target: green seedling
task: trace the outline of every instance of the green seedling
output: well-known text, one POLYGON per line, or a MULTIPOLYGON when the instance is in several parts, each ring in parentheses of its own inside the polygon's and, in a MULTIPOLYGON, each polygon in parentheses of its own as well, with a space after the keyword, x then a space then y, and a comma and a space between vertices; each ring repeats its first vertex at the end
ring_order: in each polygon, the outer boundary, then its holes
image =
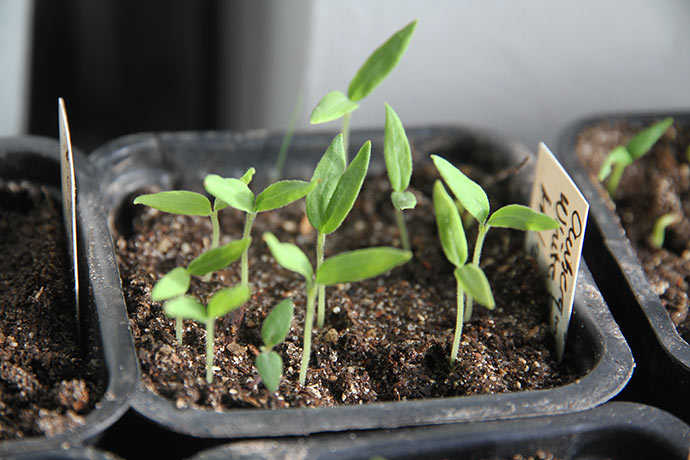
POLYGON ((305 317, 303 351, 299 377, 300 384, 304 387, 306 380, 306 374, 310 357, 311 347, 311 339, 314 316, 314 307, 317 289, 321 286, 360 281, 377 276, 407 262, 412 256, 411 252, 389 247, 380 247, 363 249, 345 252, 327 259, 317 268, 315 274, 309 259, 300 248, 293 244, 280 242, 273 234, 266 232, 263 237, 277 263, 284 268, 302 275, 305 279, 305 284, 307 300, 305 317))
POLYGON ((607 188, 610 196, 614 198, 624 171, 626 167, 650 151, 652 147, 670 127, 674 121, 672 117, 668 117, 651 125, 640 132, 636 135, 624 146, 618 146, 611 151, 605 159, 598 173, 598 179, 603 182, 608 179, 607 188))
POLYGON ((663 246, 665 238, 665 232, 668 227, 672 225, 681 220, 681 216, 675 213, 668 213, 661 216, 655 221, 652 232, 649 239, 651 245, 656 248, 660 248, 663 246))
MULTIPOLYGON (((347 164, 342 134, 338 134, 333 140, 316 167, 312 176, 312 183, 318 182, 315 188, 306 195, 306 212, 311 225, 317 230, 317 241, 316 256, 317 270, 324 261, 325 236, 338 229, 352 208, 359 193, 368 169, 371 152, 371 141, 365 142, 349 166, 347 164)), ((318 294, 318 310, 317 327, 323 327, 325 312, 325 286, 320 286, 318 294)))
POLYGON ((264 344, 261 348, 261 352, 256 359, 256 366, 264 384, 269 391, 274 392, 277 390, 283 373, 283 361, 279 354, 272 349, 284 341, 290 329, 293 317, 294 309, 292 299, 287 298, 276 305, 263 322, 261 332, 261 336, 264 344))
POLYGON ((484 273, 478 265, 467 264, 468 250, 467 241, 458 209, 453 200, 446 191, 441 181, 437 180, 434 184, 433 191, 433 201, 439 235, 444 253, 449 261, 455 266, 454 272, 457 290, 456 299, 457 303, 455 331, 450 358, 450 365, 454 364, 457 357, 462 332, 464 317, 464 297, 466 293, 488 309, 493 309, 495 304, 489 283, 484 273))
MULTIPOLYGON (((205 277, 216 271, 226 267, 240 258, 250 243, 250 239, 243 239, 234 241, 225 245, 206 251, 191 261, 187 267, 176 267, 161 278, 154 286, 151 293, 152 300, 158 302, 169 300, 186 294, 189 288, 192 275, 201 277, 205 277)), ((176 338, 179 344, 182 345, 182 317, 176 317, 176 338)))
POLYGON ((391 199, 395 210, 396 220, 398 226, 403 249, 410 250, 409 238, 402 210, 414 208, 417 202, 414 194, 406 190, 409 185, 412 173, 412 159, 410 145, 402 123, 395 111, 389 105, 385 103, 386 116, 384 138, 384 154, 387 172, 392 189, 391 199))
POLYGON ((291 117, 290 118, 288 126, 281 142, 277 156, 275 168, 275 179, 279 180, 282 176, 292 138, 302 110, 303 98, 301 90, 297 95, 297 96, 291 117))
POLYGON ((250 287, 239 285, 229 288, 221 289, 214 294, 206 307, 193 297, 184 295, 173 298, 165 303, 164 310, 167 315, 176 318, 180 317, 204 323, 206 328, 206 379, 209 384, 212 382, 213 374, 214 333, 215 320, 242 306, 249 298, 251 294, 250 287))
POLYGON ((325 95, 312 111, 310 119, 311 124, 323 123, 343 118, 341 130, 344 136, 344 144, 346 153, 348 147, 349 127, 351 112, 358 108, 358 103, 372 92, 386 77, 395 67, 408 47, 410 41, 417 24, 416 19, 394 34, 384 43, 371 54, 350 82, 347 91, 347 95, 340 91, 331 91, 325 95))
MULTIPOLYGON (((297 180, 289 180, 279 181, 267 187, 257 196, 250 190, 248 185, 254 173, 254 167, 250 169, 241 179, 226 178, 213 174, 207 176, 204 180, 204 186, 208 192, 219 200, 234 208, 245 212, 246 216, 242 239, 250 238, 252 226, 255 218, 258 213, 283 207, 305 196, 316 187, 317 181, 308 182, 297 180)), ((248 246, 241 257, 241 283, 244 287, 249 285, 248 272, 248 246)))
MULTIPOLYGON (((525 231, 539 231, 555 229, 561 226, 558 222, 542 213, 533 210, 529 207, 515 204, 510 204, 503 207, 490 214, 490 207, 488 197, 480 185, 473 181, 444 158, 436 155, 430 155, 444 181, 455 197, 462 205, 467 212, 472 215, 479 225, 477 238, 475 243, 472 260, 472 265, 479 267, 482 249, 488 231, 493 227, 509 228, 525 231)), ((464 321, 469 321, 472 314, 473 303, 472 296, 468 294, 468 299, 464 317, 464 321)))

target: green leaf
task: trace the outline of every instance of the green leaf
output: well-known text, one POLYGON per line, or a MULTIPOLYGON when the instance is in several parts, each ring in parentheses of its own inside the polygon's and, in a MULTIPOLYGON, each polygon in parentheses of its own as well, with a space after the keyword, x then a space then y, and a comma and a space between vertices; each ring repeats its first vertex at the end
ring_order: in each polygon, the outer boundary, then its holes
POLYGON ((271 253, 279 265, 286 269, 297 273, 305 277, 308 283, 311 283, 313 278, 313 268, 308 258, 300 248, 293 244, 280 242, 271 232, 264 232, 263 237, 267 244, 271 253))
POLYGON ((324 217, 323 217, 340 178, 346 168, 346 158, 343 141, 343 134, 338 134, 333 140, 316 167, 312 176, 312 182, 316 181, 320 181, 312 191, 307 194, 306 201, 306 209, 308 218, 313 227, 320 231, 324 217))
POLYGON ((412 172, 412 159, 410 145, 402 123, 395 111, 386 103, 385 106, 386 113, 384 139, 384 152, 385 162, 390 183, 393 190, 399 192, 403 192, 409 185, 412 172))
POLYGON ((170 299, 186 293, 190 285, 190 277, 186 270, 182 267, 177 267, 172 270, 162 277, 154 286, 151 293, 151 299, 158 302, 170 299))
POLYGON ((512 204, 503 207, 494 212, 489 219, 487 223, 493 227, 498 227, 509 228, 526 231, 540 231, 556 229, 560 227, 560 223, 548 216, 529 207, 516 204, 512 204))
POLYGON ((310 117, 310 124, 319 124, 335 120, 342 117, 358 108, 358 104, 348 99, 346 95, 340 91, 335 90, 328 93, 322 98, 313 110, 310 117))
POLYGON ((356 156, 340 178, 329 202, 325 213, 323 219, 320 231, 325 234, 333 233, 342 223, 354 204, 366 176, 369 164, 371 152, 371 141, 366 141, 361 148, 356 156))
POLYGON ((246 239, 236 240, 222 246, 212 249, 206 251, 194 259, 187 267, 187 272, 196 276, 202 276, 224 268, 233 262, 239 259, 242 254, 251 243, 251 238, 244 238, 246 239))
POLYGON ((433 191, 433 202, 439 236, 443 250, 448 260, 457 267, 464 265, 467 259, 468 251, 465 233, 459 213, 454 201, 446 191, 441 181, 437 180, 434 184, 433 191))
POLYGON ((207 314, 203 305, 194 298, 190 296, 180 296, 168 301, 164 305, 164 311, 168 316, 177 318, 178 317, 189 319, 200 322, 205 322, 207 319, 207 314))
POLYGON ((294 312, 293 299, 287 298, 276 305, 265 319, 262 325, 261 334, 263 342, 267 348, 272 348, 284 341, 291 327, 294 312))
POLYGON ((454 274, 457 281, 463 289, 466 292, 478 303, 491 310, 495 308, 495 304, 490 285, 483 271, 476 265, 469 264, 455 269, 454 274))
POLYGON ((238 179, 247 185, 251 182, 252 179, 255 174, 255 168, 251 167, 245 172, 245 174, 238 179))
POLYGON ((606 180, 612 172, 612 167, 619 164, 625 166, 629 166, 633 161, 633 159, 625 146, 618 146, 611 151, 604 160, 598 174, 598 179, 602 181, 606 180))
POLYGON ((416 206, 417 202, 416 198, 414 194, 408 191, 399 192, 394 190, 391 195, 391 199, 394 207, 401 210, 410 209, 414 208, 416 206))
POLYGON ((198 216, 209 216, 211 213, 211 204, 208 198, 201 194, 189 191, 165 191, 156 193, 141 195, 134 199, 134 204, 142 204, 168 213, 198 216))
POLYGON ((316 279, 317 283, 328 285, 365 280, 387 272, 398 266, 404 264, 412 258, 412 252, 389 247, 375 247, 345 252, 326 259, 317 271, 316 279))
POLYGON ((667 131, 674 121, 672 117, 669 117, 657 122, 646 128, 633 137, 626 146, 629 153, 633 160, 636 160, 648 152, 652 147, 663 135, 667 131))
POLYGON ((274 350, 269 352, 263 352, 258 355, 256 359, 256 366, 264 384, 269 391, 274 392, 278 390, 283 370, 283 362, 281 357, 274 350))
POLYGON ((466 210, 480 223, 485 223, 490 211, 488 198, 481 186, 470 179, 456 167, 442 157, 435 155, 431 155, 433 162, 446 183, 454 195, 461 203, 466 210))
POLYGON ((254 195, 246 184, 242 180, 233 178, 224 178, 214 174, 206 176, 204 180, 204 187, 210 194, 226 203, 232 207, 248 213, 254 212, 254 195))
POLYGON ((316 187, 317 181, 308 182, 296 180, 286 180, 277 182, 269 186, 256 197, 255 212, 266 211, 279 208, 300 199, 316 187))
POLYGON ((207 313, 210 318, 219 318, 240 307, 251 297, 251 290, 248 286, 238 285, 228 288, 222 289, 216 292, 208 303, 207 309, 207 313))
POLYGON ((357 102, 365 97, 375 89, 380 83, 395 67, 406 50, 410 41, 417 24, 417 20, 414 20, 402 29, 397 32, 393 35, 383 44, 373 52, 359 70, 351 81, 348 88, 348 98, 353 101, 357 102))
POLYGON ((217 212, 227 207, 229 205, 228 204, 221 200, 217 198, 214 199, 213 209, 217 212))

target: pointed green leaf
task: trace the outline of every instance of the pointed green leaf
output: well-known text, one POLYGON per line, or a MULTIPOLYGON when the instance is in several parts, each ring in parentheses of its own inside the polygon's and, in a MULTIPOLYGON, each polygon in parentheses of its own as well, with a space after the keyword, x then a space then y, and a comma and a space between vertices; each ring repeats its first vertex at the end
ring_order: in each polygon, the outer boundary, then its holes
POLYGON ((454 272, 457 281, 463 289, 466 292, 478 303, 491 310, 495 308, 495 303, 489 282, 481 268, 475 265, 471 264, 456 268, 454 272))
POLYGON ((134 199, 134 204, 142 204, 168 213, 198 216, 209 216, 211 213, 211 204, 208 198, 201 194, 189 191, 164 191, 156 193, 141 195, 134 199))
POLYGON ((484 223, 489 215, 490 209, 488 198, 481 186, 470 179, 456 167, 442 157, 435 155, 431 155, 433 162, 447 185, 455 196, 462 204, 467 211, 480 223, 484 223))
POLYGON ((186 293, 190 285, 190 277, 186 270, 182 267, 177 267, 169 272, 160 279, 154 286, 151 293, 151 299, 158 302, 170 299, 186 293))
POLYGON ((446 191, 441 181, 437 180, 434 184, 433 191, 433 201, 439 235, 444 253, 449 261, 457 267, 464 265, 467 259, 468 251, 466 237, 460 216, 454 201, 446 191))
POLYGON ((200 322, 205 322, 207 319, 206 311, 203 305, 194 298, 190 296, 180 296, 166 302, 163 307, 166 314, 171 317, 189 319, 200 322))
POLYGON ((338 184, 338 180, 346 169, 346 158, 343 141, 343 134, 338 134, 333 140, 316 167, 312 176, 312 182, 319 181, 315 188, 307 194, 306 201, 306 209, 308 218, 313 227, 319 230, 322 228, 322 222, 327 208, 334 191, 338 184))
POLYGON ((359 281, 375 277, 409 261, 412 256, 412 252, 389 247, 375 247, 345 252, 326 259, 317 271, 316 279, 317 283, 328 285, 359 281))
POLYGON ((236 240, 222 246, 212 249, 206 251, 197 257, 187 266, 187 273, 197 276, 202 276, 224 268, 240 258, 243 252, 248 248, 251 243, 251 238, 244 238, 246 239, 236 240))
POLYGON ((339 227, 352 208, 359 193, 368 169, 371 151, 371 141, 366 141, 352 162, 342 175, 334 191, 324 215, 320 231, 325 234, 331 233, 339 227))
POLYGON ((417 25, 416 19, 394 34, 383 44, 372 53, 351 81, 348 88, 348 98, 353 101, 357 102, 365 97, 378 86, 383 79, 393 70, 408 47, 411 37, 417 25))
POLYGON ((258 355, 256 359, 256 366, 264 384, 269 391, 274 392, 278 389, 282 375, 283 369, 283 362, 281 357, 274 350, 269 352, 263 352, 258 355))
POLYGON ((340 91, 335 90, 328 93, 322 98, 313 110, 310 117, 310 124, 319 124, 335 120, 342 117, 358 108, 358 104, 348 99, 346 95, 340 91))
POLYGON ((294 311, 292 299, 287 298, 276 305, 265 319, 262 325, 261 333, 262 339, 266 347, 270 349, 284 341, 291 327, 294 311))
POLYGON ((399 192, 403 192, 409 185, 412 172, 412 159, 410 145, 402 123, 395 111, 386 102, 385 107, 386 113, 384 139, 384 152, 385 162, 390 183, 393 190, 399 192))
POLYGON ((602 164, 598 174, 598 179, 602 181, 606 180, 612 172, 612 167, 619 164, 625 166, 630 165, 633 161, 633 159, 625 146, 618 146, 609 153, 602 164))
POLYGON ((417 202, 415 195, 408 191, 399 192, 394 190, 391 195, 391 199, 394 207, 401 210, 410 209, 414 208, 416 206, 417 202))
POLYGON ((672 117, 668 117, 655 123, 641 131, 630 140, 626 146, 633 160, 636 160, 648 152, 652 147, 663 135, 667 131, 674 121, 672 117))
POLYGON ((207 313, 210 318, 219 318, 240 307, 251 297, 251 290, 248 286, 240 285, 222 289, 216 292, 208 303, 207 309, 207 313))
POLYGON ((257 196, 255 207, 256 212, 261 212, 279 208, 298 200, 315 188, 318 183, 317 181, 308 182, 296 180, 286 180, 277 182, 269 186, 257 196))
POLYGON ((251 166, 239 180, 246 184, 248 186, 252 179, 255 174, 255 168, 252 167, 251 166))
POLYGON ((526 231, 540 231, 556 229, 560 227, 560 223, 548 216, 529 207, 515 204, 511 204, 503 207, 494 212, 488 220, 488 224, 493 227, 498 227, 509 228, 526 231))
POLYGON ((206 176, 204 180, 204 187, 210 194, 226 203, 232 207, 248 213, 254 212, 254 195, 246 184, 242 180, 233 178, 224 178, 214 174, 206 176))
POLYGON ((293 244, 280 242, 271 232, 265 232, 263 237, 267 244, 271 253, 279 265, 286 269, 297 273, 305 277, 308 283, 312 283, 313 273, 313 268, 308 258, 300 248, 293 244))

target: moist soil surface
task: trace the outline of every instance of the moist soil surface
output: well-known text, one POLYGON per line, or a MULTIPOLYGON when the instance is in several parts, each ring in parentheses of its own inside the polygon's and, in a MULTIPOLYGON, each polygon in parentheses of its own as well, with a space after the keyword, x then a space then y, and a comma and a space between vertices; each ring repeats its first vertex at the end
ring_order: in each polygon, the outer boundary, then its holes
MULTIPOLYGON (((121 210, 116 244, 128 311, 145 385, 151 390, 174 401, 177 407, 204 407, 219 410, 242 407, 310 407, 533 390, 563 385, 576 379, 580 374, 567 358, 558 365, 548 330, 548 298, 535 261, 522 251, 523 233, 497 229, 489 231, 481 262, 492 286, 497 306, 493 312, 475 304, 472 320, 464 325, 457 366, 448 365, 456 312, 456 282, 438 241, 431 197, 432 183, 438 176, 432 166, 416 168, 411 187, 418 200, 416 209, 405 211, 414 257, 409 263, 375 279, 328 287, 325 327, 314 330, 311 359, 305 387, 298 385, 305 303, 304 281, 298 274, 279 268, 261 238, 263 231, 272 231, 281 241, 296 243, 314 260, 316 234, 305 216, 304 199, 280 209, 259 214, 254 222, 249 271, 254 294, 247 305, 216 322, 214 380, 210 386, 205 381, 205 332, 202 325, 185 320, 183 345, 175 341, 174 320, 163 315, 161 304, 149 300, 154 283, 175 266, 184 266, 210 245, 211 228, 210 219, 166 214, 146 207, 125 205, 121 210), (295 316, 288 339, 276 348, 285 363, 284 377, 276 394, 265 389, 253 364, 262 344, 259 329, 270 309, 286 296, 295 302, 295 316)), ((400 247, 387 177, 368 177, 353 210, 340 229, 326 238, 326 257, 351 249, 385 245, 400 247)), ((205 302, 217 289, 239 283, 239 262, 214 274, 208 283, 195 278, 189 291, 205 302)), ((240 237, 245 219, 241 213, 227 207, 221 214, 221 244, 240 237)), ((502 200, 488 190, 493 208, 497 209, 502 200)), ((477 171, 465 170, 477 180, 490 179, 477 171)), ((476 230, 472 227, 467 236, 472 248, 476 230)))
POLYGON ((42 435, 49 436, 79 425, 103 393, 99 361, 95 350, 89 346, 87 354, 80 348, 76 329, 73 294, 62 220, 61 204, 53 199, 46 190, 24 183, 11 183, 0 181, 0 297, 0 439, 12 439, 42 435))
POLYGON ((690 189, 690 168, 687 149, 690 144, 690 127, 676 122, 656 144, 651 151, 626 168, 613 201, 608 198, 608 194, 595 177, 606 155, 618 145, 625 145, 629 139, 645 127, 637 123, 618 121, 600 123, 586 127, 579 135, 576 141, 576 153, 587 169, 592 181, 618 216, 651 284, 668 312, 679 333, 686 341, 690 342, 690 323, 688 289, 688 281, 690 277, 690 189), (669 213, 676 214, 680 219, 667 229, 663 248, 657 248, 650 244, 649 237, 657 218, 669 213))

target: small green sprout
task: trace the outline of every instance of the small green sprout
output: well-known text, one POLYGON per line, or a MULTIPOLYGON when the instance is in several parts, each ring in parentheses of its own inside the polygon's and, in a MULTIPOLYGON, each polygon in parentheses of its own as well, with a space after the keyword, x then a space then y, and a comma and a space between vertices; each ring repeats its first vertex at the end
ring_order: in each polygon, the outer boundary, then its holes
POLYGON ((416 19, 402 29, 395 33, 389 39, 373 52, 359 69, 349 84, 347 95, 339 91, 331 91, 325 95, 312 111, 310 119, 311 124, 323 123, 343 118, 342 129, 344 140, 345 151, 348 152, 349 124, 351 113, 358 108, 358 102, 370 94, 386 77, 395 67, 408 47, 410 41, 417 24, 416 19))
POLYGON ((610 196, 614 198, 624 171, 626 167, 650 151, 652 147, 670 127, 674 121, 672 117, 668 117, 653 124, 641 131, 636 135, 624 146, 618 146, 611 151, 605 159, 598 173, 598 179, 603 182, 608 178, 607 188, 610 196))
POLYGON ((391 199, 395 210, 396 220, 399 230, 403 249, 410 250, 410 244, 407 230, 402 210, 411 209, 416 206, 416 199, 413 193, 406 190, 409 185, 412 173, 412 159, 410 145, 402 123, 395 111, 389 105, 385 103, 386 116, 384 136, 384 155, 388 175, 393 191, 391 195, 391 199))
POLYGON ((303 92, 298 92, 292 114, 290 118, 289 123, 285 132, 278 152, 275 166, 274 179, 279 180, 282 176, 288 153, 293 136, 297 123, 299 120, 302 109, 303 99, 303 92))
POLYGON ((433 201, 439 235, 444 253, 449 261, 455 266, 454 275, 456 279, 457 292, 456 297, 457 304, 456 323, 454 336, 450 358, 450 365, 454 364, 458 353, 464 318, 464 294, 467 293, 479 303, 489 309, 493 309, 495 304, 489 283, 481 268, 473 264, 466 264, 468 253, 466 237, 458 210, 453 200, 446 191, 441 181, 437 180, 434 184, 433 193, 433 201))
POLYGON ((668 213, 661 216, 656 220, 651 234, 649 240, 652 246, 658 249, 662 247, 664 243, 665 237, 665 232, 668 227, 672 225, 681 220, 681 216, 675 213, 668 213))
POLYGON ((173 298, 165 303, 164 310, 167 315, 176 318, 180 317, 204 323, 206 327, 206 379, 209 384, 212 382, 213 374, 214 340, 215 320, 242 306, 250 298, 251 292, 248 286, 239 285, 219 290, 214 294, 206 307, 193 297, 185 295, 173 298))
MULTIPOLYGON (((317 231, 317 245, 316 252, 317 270, 324 261, 325 236, 338 229, 352 208, 359 193, 368 169, 371 152, 371 142, 366 140, 351 164, 347 166, 342 134, 338 134, 333 140, 316 167, 312 176, 312 182, 319 182, 306 196, 306 213, 311 224, 317 231)), ((318 314, 317 327, 323 327, 325 312, 325 286, 320 286, 318 294, 318 314)))
MULTIPOLYGON (((191 261, 187 268, 181 267, 176 267, 161 278, 154 286, 151 293, 152 300, 158 302, 169 300, 183 295, 188 291, 191 280, 191 275, 205 277, 216 271, 226 267, 240 258, 250 243, 250 239, 243 239, 234 241, 219 247, 206 251, 191 261)), ((182 317, 176 317, 176 338, 179 344, 182 345, 182 317)))
MULTIPOLYGON (((490 207, 488 198, 481 186, 469 178, 444 158, 436 155, 430 155, 444 181, 451 190, 457 200, 461 203, 465 210, 475 218, 479 225, 477 238, 475 244, 472 261, 472 265, 479 267, 483 244, 489 229, 493 227, 500 227, 526 231, 541 231, 559 228, 560 224, 552 218, 525 206, 514 204, 507 205, 499 209, 490 215, 490 207)), ((464 320, 469 321, 471 317, 473 302, 471 295, 468 295, 468 300, 465 312, 464 320)))
MULTIPOLYGON (((242 239, 250 238, 252 225, 256 216, 259 212, 272 210, 283 207, 305 196, 318 185, 316 181, 308 182, 297 180, 289 180, 279 181, 267 187, 257 196, 250 190, 248 185, 254 173, 254 167, 250 169, 241 179, 226 178, 213 174, 206 176, 204 180, 204 186, 208 192, 219 200, 234 208, 245 212, 246 216, 242 239)), ((248 272, 248 246, 242 255, 241 262, 241 283, 244 287, 249 285, 248 272)))
POLYGON ((291 243, 280 242, 272 233, 266 232, 263 237, 277 263, 284 268, 302 275, 305 279, 305 284, 307 299, 304 329, 303 351, 299 377, 300 385, 305 386, 306 376, 311 350, 311 338, 313 326, 315 301, 317 289, 321 286, 360 281, 377 276, 407 262, 412 256, 411 252, 389 247, 376 247, 345 252, 327 259, 317 269, 315 274, 309 259, 299 247, 291 243))
POLYGON ((264 384, 269 391, 274 392, 277 390, 282 376, 283 368, 283 361, 279 354, 272 349, 284 341, 290 329, 293 317, 294 309, 292 299, 287 298, 276 305, 263 322, 261 332, 262 339, 264 344, 261 348, 261 352, 256 359, 256 366, 264 384))

